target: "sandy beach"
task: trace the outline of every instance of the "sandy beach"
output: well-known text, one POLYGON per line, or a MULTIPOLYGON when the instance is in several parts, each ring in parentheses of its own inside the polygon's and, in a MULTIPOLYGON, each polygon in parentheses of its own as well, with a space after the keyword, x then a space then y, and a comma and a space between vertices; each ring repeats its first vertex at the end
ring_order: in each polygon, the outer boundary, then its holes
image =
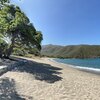
POLYGON ((29 58, 26 58, 27 60, 23 66, 20 66, 15 68, 10 71, 9 71, 1 76, 0 77, 0 100, 99 100, 100 98, 100 76, 95 74, 89 73, 75 69, 70 67, 70 65, 67 65, 55 62, 52 61, 47 58, 37 58, 33 59, 29 58))

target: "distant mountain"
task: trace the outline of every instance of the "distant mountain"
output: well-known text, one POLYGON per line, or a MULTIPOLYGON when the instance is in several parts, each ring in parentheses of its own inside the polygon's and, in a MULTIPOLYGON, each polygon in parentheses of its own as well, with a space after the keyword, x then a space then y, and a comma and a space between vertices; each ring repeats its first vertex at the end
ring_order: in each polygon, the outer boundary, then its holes
POLYGON ((51 45, 46 45, 42 46, 42 48, 41 52, 42 56, 56 57, 63 58, 89 58, 100 57, 100 45, 71 45, 67 46, 53 45, 49 44, 51 45))

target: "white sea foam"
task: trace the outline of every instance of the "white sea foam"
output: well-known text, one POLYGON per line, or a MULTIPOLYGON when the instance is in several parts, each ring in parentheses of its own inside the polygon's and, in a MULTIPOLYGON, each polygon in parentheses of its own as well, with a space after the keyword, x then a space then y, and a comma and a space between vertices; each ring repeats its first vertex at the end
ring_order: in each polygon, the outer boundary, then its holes
POLYGON ((100 69, 98 68, 93 68, 81 66, 77 66, 69 64, 56 61, 55 60, 51 58, 50 60, 54 62, 63 64, 68 66, 74 68, 86 71, 91 72, 95 72, 99 73, 100 71, 100 69))
POLYGON ((96 68, 85 67, 79 66, 74 66, 74 68, 85 70, 90 71, 100 72, 100 69, 96 68))

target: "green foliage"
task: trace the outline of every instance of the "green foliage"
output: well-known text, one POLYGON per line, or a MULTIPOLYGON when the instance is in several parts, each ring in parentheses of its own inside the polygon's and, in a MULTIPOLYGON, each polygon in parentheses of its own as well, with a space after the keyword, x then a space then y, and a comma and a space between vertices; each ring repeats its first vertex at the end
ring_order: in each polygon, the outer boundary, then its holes
POLYGON ((0 4, 9 3, 11 1, 9 0, 0 0, 0 4))
POLYGON ((29 49, 29 52, 27 53, 32 54, 36 56, 40 56, 40 53, 37 48, 33 48, 29 49))
POLYGON ((71 46, 60 46, 50 45, 46 45, 48 46, 43 46, 41 53, 43 56, 55 57, 62 58, 89 58, 100 57, 100 46, 98 45, 79 45, 73 46, 75 45, 71 46))
POLYGON ((25 56, 28 52, 26 51, 22 48, 18 49, 20 48, 14 48, 13 53, 13 55, 21 56, 25 56))
POLYGON ((37 31, 36 31, 35 27, 31 24, 29 19, 21 10, 18 6, 13 5, 9 3, 9 0, 2 0, 4 1, 0 1, 0 6, 1 4, 0 9, 0 34, 4 36, 7 36, 11 41, 11 43, 8 48, 6 48, 5 56, 8 56, 9 57, 12 52, 14 47, 18 48, 17 47, 17 46, 24 47, 24 46, 28 48, 38 48, 38 50, 41 50, 41 42, 43 38, 41 32, 37 31))
POLYGON ((27 48, 21 47, 23 48, 14 48, 13 53, 13 55, 24 56, 31 54, 32 55, 36 56, 40 56, 40 53, 37 48, 27 48))

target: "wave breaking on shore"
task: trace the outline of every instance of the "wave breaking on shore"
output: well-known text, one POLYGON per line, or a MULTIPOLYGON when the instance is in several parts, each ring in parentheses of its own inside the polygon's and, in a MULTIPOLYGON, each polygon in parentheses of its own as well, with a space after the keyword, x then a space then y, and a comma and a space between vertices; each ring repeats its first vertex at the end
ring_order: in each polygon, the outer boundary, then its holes
POLYGON ((70 64, 64 63, 57 61, 53 58, 50 58, 49 60, 54 62, 57 63, 63 64, 67 66, 68 67, 74 68, 79 70, 88 72, 98 74, 100 74, 100 69, 98 68, 89 67, 85 66, 87 67, 82 66, 78 66, 70 64))

